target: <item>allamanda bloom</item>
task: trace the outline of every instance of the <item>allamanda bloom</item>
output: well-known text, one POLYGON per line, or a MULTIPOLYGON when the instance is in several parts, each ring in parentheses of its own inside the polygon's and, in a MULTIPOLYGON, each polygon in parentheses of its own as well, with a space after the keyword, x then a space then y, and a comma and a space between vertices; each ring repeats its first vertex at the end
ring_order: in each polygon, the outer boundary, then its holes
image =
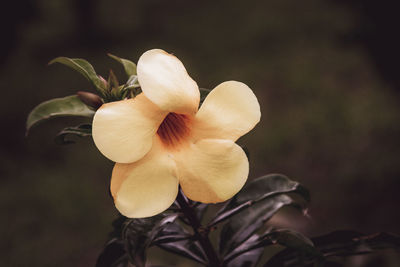
POLYGON ((199 109, 200 95, 198 85, 191 78, 180 60, 162 50, 156 49, 145 52, 140 58, 137 67, 137 76, 143 92, 134 98, 105 104, 96 112, 93 122, 93 139, 98 149, 108 158, 116 163, 112 173, 111 190, 117 209, 125 216, 133 218, 149 217, 164 211, 173 203, 177 196, 179 184, 187 197, 195 201, 206 203, 222 202, 230 198, 242 188, 248 177, 249 163, 244 151, 234 142, 240 137, 248 132, 259 122, 261 114, 259 104, 255 95, 247 85, 236 81, 228 81, 220 84, 210 92, 199 109))

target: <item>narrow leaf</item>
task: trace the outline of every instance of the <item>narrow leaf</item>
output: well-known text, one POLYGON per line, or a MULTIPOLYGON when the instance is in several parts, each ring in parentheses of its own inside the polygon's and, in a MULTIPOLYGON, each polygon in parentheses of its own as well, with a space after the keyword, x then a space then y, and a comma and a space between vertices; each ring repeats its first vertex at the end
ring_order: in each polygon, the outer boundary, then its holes
POLYGON ((218 212, 216 217, 210 222, 209 227, 229 218, 232 218, 223 226, 220 237, 220 251, 227 253, 235 249, 240 244, 247 239, 260 228, 281 208, 288 205, 292 205, 296 207, 300 207, 298 202, 286 194, 291 193, 297 193, 307 200, 309 199, 308 191, 297 182, 291 180, 285 176, 277 174, 273 174, 264 176, 254 180, 247 185, 218 212))
POLYGON ((282 245, 288 248, 294 249, 302 253, 316 257, 320 257, 321 253, 315 248, 313 242, 309 239, 300 233, 292 230, 285 229, 283 230, 277 230, 266 234, 265 237, 272 241, 272 243, 282 245))
POLYGON ((199 256, 199 254, 203 254, 201 248, 198 244, 197 242, 185 240, 183 241, 179 241, 171 243, 163 243, 157 246, 167 251, 184 257, 200 263, 206 265, 206 261, 203 256, 199 256))
POLYGON ((109 74, 108 83, 111 89, 118 89, 119 85, 119 82, 113 71, 110 68, 109 74))
POLYGON ((126 252, 124 248, 124 244, 121 240, 115 239, 111 239, 106 245, 106 246, 102 252, 99 256, 96 262, 96 267, 100 267, 127 266, 129 260, 126 254, 126 252))
POLYGON ((319 262, 323 262, 324 266, 344 266, 330 260, 340 261, 343 262, 347 257, 357 255, 370 254, 385 249, 400 249, 400 236, 388 233, 378 233, 370 235, 365 235, 355 231, 336 231, 326 235, 314 238, 312 240, 316 247, 321 253, 325 260, 320 259, 320 255, 309 254, 304 258, 304 250, 291 246, 287 246, 287 248, 277 254, 268 261, 265 265, 265 267, 292 266, 309 266, 314 263, 319 262))
POLYGON ((231 218, 223 227, 220 234, 220 250, 226 254, 238 247, 243 242, 262 227, 278 210, 285 206, 294 204, 293 199, 285 195, 279 195, 253 205, 247 209, 231 218))
POLYGON ((81 74, 88 80, 92 83, 95 88, 101 92, 103 92, 106 88, 104 81, 100 78, 99 78, 94 69, 92 65, 87 61, 83 59, 78 58, 58 57, 49 62, 49 65, 55 63, 60 63, 65 65, 77 71, 81 74))
POLYGON ((32 110, 28 116, 26 126, 26 135, 29 131, 34 125, 52 118, 64 116, 80 116, 92 118, 95 112, 86 105, 80 100, 78 96, 74 95, 62 98, 58 98, 43 102, 37 106, 32 110))
POLYGON ((162 229, 162 228, 171 223, 177 218, 177 214, 161 214, 153 217, 138 219, 131 219, 127 220, 123 228, 122 235, 122 239, 125 241, 126 249, 131 260, 136 266, 140 267, 145 266, 146 260, 146 250, 151 244, 153 240, 158 234, 162 229))
POLYGON ((260 177, 252 181, 248 184, 218 212, 216 216, 209 224, 210 227, 225 220, 247 208, 261 201, 281 194, 296 193, 301 195, 306 201, 310 200, 309 192, 299 183, 291 180, 285 176, 280 174, 272 174, 260 177))
POLYGON ((133 75, 136 75, 136 69, 137 67, 135 63, 129 60, 121 58, 117 56, 113 55, 109 53, 108 56, 109 56, 123 65, 125 72, 127 75, 129 77, 133 75))
POLYGON ((66 137, 71 135, 73 136, 84 137, 88 137, 92 135, 92 125, 90 124, 81 124, 75 127, 69 127, 65 128, 60 132, 56 135, 55 141, 56 143, 62 145, 75 143, 74 141, 66 138, 66 137))
POLYGON ((155 238, 153 244, 163 249, 168 251, 195 261, 206 265, 206 260, 203 252, 201 248, 197 242, 190 238, 191 236, 183 227, 176 223, 172 223, 167 226, 161 231, 156 239, 155 238))
POLYGON ((259 242, 260 238, 258 234, 254 234, 254 235, 237 247, 237 248, 224 258, 224 263, 228 266, 244 266, 249 267, 256 266, 259 261, 264 250, 264 246, 259 246, 259 242))

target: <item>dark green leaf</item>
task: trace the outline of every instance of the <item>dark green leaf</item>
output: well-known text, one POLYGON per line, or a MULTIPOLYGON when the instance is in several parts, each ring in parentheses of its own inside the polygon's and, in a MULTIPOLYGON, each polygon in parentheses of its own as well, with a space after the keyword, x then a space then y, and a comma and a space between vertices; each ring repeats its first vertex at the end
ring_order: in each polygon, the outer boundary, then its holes
POLYGON ((253 267, 257 265, 260 260, 261 257, 264 250, 265 249, 261 247, 261 248, 254 249, 242 254, 231 261, 228 265, 230 267, 234 267, 238 266, 245 267, 253 267))
POLYGON ((394 234, 388 233, 378 233, 370 235, 366 235, 358 232, 352 231, 336 231, 329 234, 323 236, 317 237, 312 239, 317 247, 323 252, 326 257, 333 256, 343 256, 350 255, 353 253, 359 252, 358 248, 361 247, 367 252, 371 252, 382 249, 393 248, 400 248, 400 236, 394 234))
POLYGON ((194 207, 196 215, 196 217, 200 220, 198 221, 202 221, 203 218, 205 213, 206 213, 207 209, 209 205, 204 203, 196 203, 196 205, 194 207))
POLYGON ((62 145, 76 143, 72 140, 66 139, 66 137, 71 135, 73 136, 84 137, 88 137, 92 135, 92 125, 90 124, 81 124, 75 127, 68 127, 59 132, 56 137, 55 140, 56 143, 62 145))
POLYGON ((119 85, 119 82, 117 78, 112 70, 110 70, 109 73, 108 83, 111 89, 118 89, 119 85))
POLYGON ((280 209, 285 206, 295 204, 291 197, 284 195, 278 195, 255 204, 230 219, 222 228, 220 236, 220 251, 224 253, 228 253, 236 248, 258 230, 280 209))
POLYGON ((296 193, 302 196, 306 201, 310 200, 309 192, 299 183, 291 180, 285 176, 280 174, 272 174, 260 177, 252 181, 248 184, 219 211, 214 219, 208 225, 212 226, 223 221, 249 207, 261 201, 278 195, 292 193, 296 193))
POLYGON ((282 252, 278 253, 273 257, 264 265, 265 267, 274 266, 313 266, 311 259, 315 260, 316 266, 320 266, 319 264, 325 261, 321 252, 315 247, 311 240, 299 233, 291 230, 279 230, 265 234, 265 238, 271 240, 273 244, 278 244, 287 248, 283 251, 289 251, 293 254, 290 254, 291 259, 285 259, 285 261, 281 261, 282 252))
POLYGON ((108 54, 108 56, 109 56, 123 65, 125 72, 127 75, 129 77, 133 75, 136 75, 136 64, 129 60, 121 58, 111 54, 108 54))
POLYGON ((259 261, 264 250, 264 246, 258 246, 259 242, 259 235, 255 234, 247 240, 238 246, 237 248, 224 258, 224 263, 228 266, 233 266, 231 267, 238 266, 249 267, 256 266, 259 261))
POLYGON ((210 222, 209 227, 229 218, 231 218, 222 229, 220 239, 220 250, 223 252, 230 252, 252 235, 282 207, 288 205, 299 207, 299 204, 286 194, 291 193, 298 193, 307 200, 309 199, 308 191, 297 182, 293 181, 282 175, 276 174, 271 174, 254 180, 247 185, 218 212, 216 217, 210 222))
POLYGON ((184 240, 174 239, 179 236, 186 237, 190 236, 183 227, 176 223, 173 223, 164 228, 160 233, 158 237, 154 240, 154 244, 163 249, 168 251, 195 261, 204 264, 206 264, 205 256, 201 248, 197 242, 189 238, 185 238, 184 240), (171 242, 165 242, 169 240, 171 242))
POLYGON ((88 80, 92 83, 95 88, 102 93, 103 93, 106 88, 105 82, 100 78, 99 78, 94 69, 92 65, 87 61, 83 59, 75 58, 62 57, 58 57, 49 62, 49 64, 58 63, 59 63, 63 64, 77 71, 81 74, 88 80))
POLYGON ((96 262, 96 267, 124 267, 128 266, 129 262, 129 258, 128 258, 125 250, 123 241, 115 238, 108 242, 106 246, 102 252, 99 256, 96 262))
POLYGON ((152 241, 152 245, 159 245, 163 243, 168 243, 180 241, 185 240, 192 238, 192 235, 179 225, 175 223, 171 223, 162 229, 152 241))
POLYGON ((122 232, 122 237, 125 242, 127 249, 129 255, 131 260, 136 266, 140 267, 145 266, 146 260, 146 251, 163 227, 174 221, 177 217, 176 213, 171 215, 160 214, 152 217, 140 219, 131 219, 126 222, 122 232))
MULTIPOLYGON (((396 235, 387 233, 379 233, 371 235, 367 235, 354 231, 336 231, 332 233, 312 239, 315 246, 321 253, 323 255, 324 259, 322 266, 343 266, 330 260, 333 259, 343 261, 345 258, 350 256, 374 253, 379 250, 393 248, 400 249, 400 237, 396 235)), ((322 261, 319 255, 308 254, 306 258, 300 249, 294 247, 288 247, 277 254, 267 262, 266 267, 291 266, 311 266, 313 263, 322 261)))
POLYGON ((46 101, 40 104, 33 109, 28 116, 26 127, 26 133, 35 125, 41 122, 55 117, 66 116, 80 116, 92 118, 95 112, 86 105, 80 100, 78 96, 74 95, 61 98, 51 99, 53 100, 46 101))
POLYGON ((300 233, 296 232, 292 230, 284 229, 286 230, 277 230, 266 234, 266 238, 272 241, 273 244, 278 244, 290 248, 294 249, 302 253, 316 257, 320 257, 321 253, 315 248, 313 242, 309 239, 300 233))

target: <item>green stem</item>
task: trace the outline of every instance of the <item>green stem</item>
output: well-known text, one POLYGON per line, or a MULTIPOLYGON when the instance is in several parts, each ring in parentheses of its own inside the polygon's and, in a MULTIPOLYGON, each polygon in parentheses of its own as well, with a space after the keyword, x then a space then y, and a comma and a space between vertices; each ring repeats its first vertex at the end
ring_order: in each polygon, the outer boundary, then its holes
POLYGON ((180 205, 181 209, 194 231, 195 237, 199 242, 205 253, 207 257, 209 266, 218 267, 222 266, 221 260, 219 258, 211 242, 208 237, 208 233, 205 229, 201 224, 194 210, 189 203, 186 197, 180 189, 177 197, 177 201, 180 205))

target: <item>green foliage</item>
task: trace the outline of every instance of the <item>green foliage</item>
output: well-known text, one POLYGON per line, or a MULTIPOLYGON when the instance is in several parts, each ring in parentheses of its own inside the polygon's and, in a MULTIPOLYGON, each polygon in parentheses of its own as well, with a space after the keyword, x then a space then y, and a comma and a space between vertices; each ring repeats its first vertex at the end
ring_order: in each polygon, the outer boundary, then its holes
POLYGON ((111 236, 111 240, 107 243, 105 248, 97 260, 96 267, 127 266, 129 266, 129 262, 138 267, 144 267, 146 262, 146 249, 153 244, 159 235, 159 234, 165 227, 174 222, 177 217, 177 214, 168 214, 164 213, 152 217, 140 219, 129 219, 122 216, 114 222, 114 230, 111 236))
POLYGON ((156 246, 169 252, 192 260, 205 266, 244 267, 254 267, 262 264, 266 267, 291 266, 343 266, 338 259, 362 253, 371 253, 379 249, 391 248, 395 247, 400 248, 400 237, 390 234, 382 233, 370 236, 366 236, 356 232, 348 231, 337 232, 311 240, 300 233, 289 229, 264 229, 264 224, 281 208, 288 205, 303 209, 310 198, 308 191, 300 184, 280 174, 271 174, 256 179, 249 183, 233 198, 229 201, 219 210, 214 218, 205 227, 200 223, 206 209, 210 205, 190 201, 180 191, 176 203, 170 209, 171 215, 164 214, 144 219, 119 219, 109 242, 99 258, 96 267, 127 266, 146 266, 146 249, 152 246, 156 246), (219 249, 215 249, 209 241, 204 242, 216 227, 225 221, 219 236, 219 249), (272 246, 277 246, 281 249, 265 262, 260 262, 264 250, 272 246), (211 258, 210 249, 217 254, 216 262, 211 258))
POLYGON ((94 111, 91 109, 80 100, 78 96, 74 95, 61 98, 57 98, 50 100, 44 102, 40 104, 33 109, 28 116, 26 124, 26 133, 28 134, 29 130, 34 126, 41 122, 57 117, 66 116, 72 116, 93 117, 94 111))
POLYGON ((308 249, 311 241, 306 241, 301 244, 300 240, 296 240, 298 235, 287 238, 283 237, 285 249, 278 253, 263 266, 268 267, 295 266, 303 267, 310 266, 344 266, 344 261, 348 256, 370 254, 385 249, 400 249, 400 236, 394 234, 384 233, 379 233, 368 235, 354 231, 337 231, 311 239, 315 247, 314 252, 308 249))
MULTIPOLYGON (((251 181, 235 196, 223 206, 206 225, 201 223, 209 205, 188 200, 180 190, 175 204, 169 211, 153 217, 140 219, 129 219, 121 216, 114 223, 114 231, 97 261, 96 267, 123 267, 132 266, 145 267, 148 247, 156 246, 170 252, 197 262, 206 266, 225 267, 245 266, 252 267, 259 265, 265 248, 277 245, 281 250, 266 262, 262 263, 266 266, 342 266, 336 259, 353 255, 370 253, 376 250, 396 247, 400 249, 400 237, 384 233, 368 236, 349 231, 338 232, 311 240, 300 233, 289 229, 266 229, 265 224, 282 208, 288 206, 294 207, 305 213, 306 205, 311 199, 308 190, 299 183, 281 174, 270 174, 251 181), (217 247, 208 237, 220 226, 217 247)), ((27 118, 27 133, 32 126, 54 117, 63 116, 83 116, 92 118, 95 111, 104 103, 134 97, 141 92, 136 73, 136 65, 131 61, 109 54, 109 56, 122 64, 128 77, 127 83, 121 85, 111 69, 108 81, 97 75, 93 67, 86 60, 61 57, 55 59, 48 64, 57 62, 70 67, 80 73, 93 84, 100 96, 87 92, 80 92, 76 95, 46 101, 34 108, 27 118)), ((58 144, 69 144, 74 142, 69 136, 87 137, 91 136, 92 124, 81 124, 75 127, 68 127, 62 130, 55 139, 58 144)), ((200 103, 201 105, 211 90, 200 88, 200 103)))
POLYGON ((129 60, 118 57, 109 53, 108 56, 112 58, 122 64, 124 68, 125 72, 126 73, 128 77, 130 77, 134 75, 137 75, 137 71, 136 73, 137 68, 136 64, 129 60))
POLYGON ((67 136, 73 136, 84 137, 88 137, 92 135, 92 124, 81 124, 75 127, 67 127, 60 131, 55 138, 55 142, 58 144, 62 145, 75 143, 75 141, 68 139, 67 140, 67 136))
MULTIPOLYGON (((179 220, 171 220, 168 225, 163 225, 157 233, 143 236, 143 233, 150 233, 146 227, 152 228, 157 217, 147 218, 151 221, 148 226, 144 226, 148 221, 141 219, 129 219, 130 224, 138 229, 130 232, 122 231, 122 240, 141 244, 140 248, 125 250, 131 252, 131 263, 141 266, 134 262, 137 258, 145 260, 144 248, 152 246, 157 246, 172 253, 182 256, 207 266, 212 265, 208 250, 210 249, 204 240, 208 238, 208 234, 220 224, 226 222, 220 234, 220 248, 216 253, 221 266, 255 266, 263 253, 264 247, 276 244, 287 246, 295 244, 300 248, 306 238, 299 238, 300 234, 287 231, 277 231, 265 232, 262 236, 256 233, 262 229, 265 222, 269 220, 281 207, 288 205, 296 205, 301 208, 309 199, 308 191, 298 183, 282 175, 274 174, 258 178, 247 185, 232 199, 223 206, 205 227, 200 223, 206 209, 210 205, 190 201, 180 192, 177 205, 171 208, 174 213, 178 211, 179 220), (301 200, 296 200, 288 194, 296 194, 301 196, 301 200), (192 227, 193 232, 183 226, 185 225, 192 227)), ((122 250, 116 249, 120 241, 112 239, 108 245, 118 253, 122 250)))
POLYGON ((49 62, 49 64, 58 63, 59 63, 63 64, 77 71, 81 74, 89 81, 90 81, 95 88, 100 94, 104 94, 105 88, 106 90, 106 85, 104 81, 97 75, 92 65, 87 61, 83 59, 75 58, 62 57, 58 57, 49 62))

